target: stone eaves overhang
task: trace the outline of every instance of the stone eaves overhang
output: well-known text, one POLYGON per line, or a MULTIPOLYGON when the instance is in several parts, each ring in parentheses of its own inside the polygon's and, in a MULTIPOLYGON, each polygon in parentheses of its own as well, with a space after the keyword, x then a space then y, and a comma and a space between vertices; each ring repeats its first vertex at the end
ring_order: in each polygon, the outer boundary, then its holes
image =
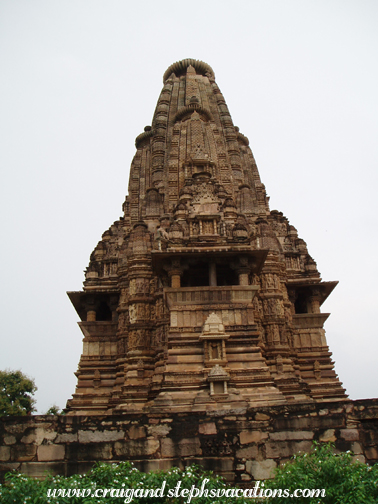
POLYGON ((321 281, 317 282, 309 282, 308 280, 300 281, 296 280, 292 281, 288 280, 287 285, 288 290, 291 289, 297 291, 303 289, 307 289, 312 292, 317 294, 319 298, 319 304, 322 305, 337 285, 340 282, 336 281, 331 281, 325 282, 321 281))
POLYGON ((119 292, 115 291, 105 292, 99 291, 101 292, 90 291, 92 292, 75 291, 71 291, 66 293, 67 294, 80 318, 82 322, 87 320, 87 311, 94 303, 104 301, 109 302, 113 305, 118 305, 119 292))

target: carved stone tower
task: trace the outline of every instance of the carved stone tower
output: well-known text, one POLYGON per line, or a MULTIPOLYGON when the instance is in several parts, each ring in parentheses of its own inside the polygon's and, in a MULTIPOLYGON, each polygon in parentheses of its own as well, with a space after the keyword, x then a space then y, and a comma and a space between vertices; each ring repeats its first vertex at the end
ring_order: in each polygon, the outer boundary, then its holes
POLYGON ((84 347, 77 373, 78 382, 75 394, 66 407, 69 414, 92 414, 166 411, 203 411, 250 406, 270 406, 302 402, 346 400, 345 391, 338 380, 326 341, 323 326, 329 314, 320 313, 320 307, 338 282, 322 282, 315 262, 308 253, 306 244, 282 212, 269 210, 268 199, 247 139, 234 124, 210 66, 201 61, 186 59, 170 66, 163 76, 164 84, 152 121, 136 139, 136 153, 131 165, 129 191, 123 206, 124 216, 107 230, 91 255, 82 292, 70 292, 69 296, 81 320, 79 324, 84 335, 84 347))

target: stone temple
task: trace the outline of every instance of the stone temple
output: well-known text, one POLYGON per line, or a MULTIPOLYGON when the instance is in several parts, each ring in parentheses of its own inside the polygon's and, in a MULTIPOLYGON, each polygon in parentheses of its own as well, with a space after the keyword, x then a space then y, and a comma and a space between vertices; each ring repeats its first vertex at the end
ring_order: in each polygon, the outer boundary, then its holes
POLYGON ((241 408, 269 407, 308 403, 345 401, 347 397, 334 369, 323 326, 329 314, 321 312, 321 306, 338 282, 323 281, 304 241, 281 211, 269 210, 269 201, 246 136, 234 124, 211 67, 202 61, 186 59, 169 66, 163 77, 163 86, 152 121, 135 139, 136 151, 130 170, 129 193, 123 205, 123 216, 106 231, 92 253, 82 291, 68 294, 81 320, 79 324, 84 336, 84 347, 77 373, 77 389, 66 407, 69 415, 115 415, 127 413, 194 413, 241 408))
POLYGON ((34 477, 45 477, 45 472, 68 475, 86 472, 98 461, 131 461, 144 472, 186 467, 195 463, 224 477, 231 484, 250 488, 258 481, 272 477, 274 469, 299 452, 310 452, 313 442, 333 442, 337 451, 353 451, 353 459, 372 464, 378 462, 378 399, 349 400, 335 373, 323 327, 328 315, 319 308, 338 282, 322 281, 305 243, 281 212, 271 210, 247 138, 235 127, 210 65, 189 58, 170 66, 163 76, 164 85, 151 124, 136 139, 136 152, 130 171, 129 193, 123 206, 124 215, 107 230, 91 255, 82 292, 68 293, 81 320, 79 324, 84 335, 84 347, 77 373, 77 388, 66 408, 66 415, 50 416, 0 417, 0 479, 13 468, 34 477))

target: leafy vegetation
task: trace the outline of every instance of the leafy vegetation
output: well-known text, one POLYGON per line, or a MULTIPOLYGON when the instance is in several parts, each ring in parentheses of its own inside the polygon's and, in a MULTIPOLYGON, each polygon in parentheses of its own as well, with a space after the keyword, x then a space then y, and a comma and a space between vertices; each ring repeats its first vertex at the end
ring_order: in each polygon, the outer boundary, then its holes
POLYGON ((320 445, 315 443, 312 454, 299 454, 281 468, 277 469, 275 479, 262 482, 257 497, 262 489, 269 498, 261 499, 237 497, 236 490, 226 486, 221 478, 194 466, 189 467, 182 471, 176 468, 163 472, 152 472, 147 474, 140 472, 130 463, 110 464, 100 463, 85 475, 76 475, 69 477, 49 477, 42 482, 16 473, 7 474, 5 485, 0 486, 0 503, 5 504, 37 503, 46 504, 114 504, 132 502, 140 504, 191 504, 232 504, 253 503, 276 504, 294 502, 300 504, 378 504, 378 465, 371 467, 359 462, 354 462, 351 453, 342 453, 334 455, 332 445, 320 445), (325 489, 325 496, 309 496, 310 489, 325 489), (303 495, 291 498, 296 489, 309 491, 303 495), (104 496, 102 489, 115 489, 104 496), (199 496, 196 491, 200 492, 201 488, 209 491, 199 496), (287 489, 286 497, 279 495, 287 489))
POLYGON ((128 462, 123 462, 119 464, 110 464, 100 463, 85 475, 77 475, 66 478, 57 476, 40 481, 18 474, 9 474, 4 485, 0 487, 0 503, 5 504, 23 503, 54 504, 115 504, 127 502, 136 502, 140 504, 183 504, 188 502, 190 491, 193 487, 200 490, 206 478, 204 488, 214 492, 219 491, 222 498, 206 496, 194 498, 189 502, 197 504, 213 504, 222 502, 228 504, 242 504, 244 500, 233 497, 225 497, 224 495, 228 488, 220 477, 204 471, 194 465, 182 471, 176 468, 163 472, 152 472, 147 474, 140 472, 128 462), (104 496, 100 489, 113 489, 118 489, 108 496, 104 496), (169 497, 169 489, 173 495, 169 497), (97 490, 97 497, 93 496, 97 490))
POLYGON ((15 371, 6 370, 4 371, 0 371, 0 416, 25 415, 32 413, 35 409, 35 399, 32 397, 37 389, 34 380, 29 378, 20 371, 19 370, 15 371))
POLYGON ((60 410, 59 406, 55 405, 50 406, 50 408, 43 414, 53 416, 60 415, 64 415, 64 411, 62 410, 60 410))
MULTIPOLYGON (((301 497, 295 498, 295 504, 305 504, 378 504, 378 465, 370 466, 354 460, 352 452, 334 454, 334 447, 330 444, 322 444, 314 443, 313 450, 310 454, 304 453, 294 456, 292 460, 277 470, 274 479, 265 482, 265 488, 276 489, 325 489, 325 497, 301 497)), ((268 500, 269 504, 280 504, 289 502, 287 498, 277 496, 268 500)))

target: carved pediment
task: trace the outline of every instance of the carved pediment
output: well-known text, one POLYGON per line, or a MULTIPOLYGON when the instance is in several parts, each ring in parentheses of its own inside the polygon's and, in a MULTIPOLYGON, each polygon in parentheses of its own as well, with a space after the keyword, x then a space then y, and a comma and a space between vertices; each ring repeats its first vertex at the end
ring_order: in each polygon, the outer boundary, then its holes
POLYGON ((207 184, 203 183, 196 187, 198 193, 193 197, 191 205, 193 213, 199 215, 212 215, 218 213, 220 205, 220 200, 214 192, 214 186, 211 184, 207 184))

